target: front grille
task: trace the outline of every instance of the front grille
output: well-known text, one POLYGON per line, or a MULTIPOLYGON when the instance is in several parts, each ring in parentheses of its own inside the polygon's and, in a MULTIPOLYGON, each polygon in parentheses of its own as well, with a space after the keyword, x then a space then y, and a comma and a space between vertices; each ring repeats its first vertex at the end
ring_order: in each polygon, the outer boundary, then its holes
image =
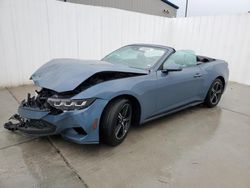
POLYGON ((24 124, 23 126, 18 127, 18 131, 19 130, 28 134, 50 134, 55 132, 56 128, 56 126, 47 122, 43 120, 27 120, 24 124))

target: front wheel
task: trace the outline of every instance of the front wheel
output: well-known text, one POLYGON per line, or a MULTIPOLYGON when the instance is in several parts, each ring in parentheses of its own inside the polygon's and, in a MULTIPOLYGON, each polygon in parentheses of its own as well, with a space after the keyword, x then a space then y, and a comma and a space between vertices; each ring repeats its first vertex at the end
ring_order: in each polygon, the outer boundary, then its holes
POLYGON ((216 106, 219 102, 221 98, 223 92, 224 86, 221 80, 219 79, 215 79, 213 83, 212 83, 208 92, 205 100, 205 105, 206 103, 207 107, 211 108, 216 106))
POLYGON ((108 105, 105 110, 101 120, 100 133, 100 137, 103 142, 109 145, 114 146, 115 146, 121 143, 125 138, 127 134, 131 124, 132 116, 132 106, 129 100, 125 99, 118 99, 113 101, 109 104, 108 105))

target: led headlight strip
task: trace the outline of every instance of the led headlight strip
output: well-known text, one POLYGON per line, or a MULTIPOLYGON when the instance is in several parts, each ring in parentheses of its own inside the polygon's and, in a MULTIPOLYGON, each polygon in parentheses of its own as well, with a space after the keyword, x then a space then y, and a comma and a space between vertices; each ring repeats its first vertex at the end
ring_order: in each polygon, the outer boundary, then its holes
POLYGON ((93 98, 89 99, 68 99, 52 98, 48 98, 47 101, 51 106, 57 109, 58 109, 66 111, 71 110, 77 110, 85 108, 89 106, 94 100, 93 98))

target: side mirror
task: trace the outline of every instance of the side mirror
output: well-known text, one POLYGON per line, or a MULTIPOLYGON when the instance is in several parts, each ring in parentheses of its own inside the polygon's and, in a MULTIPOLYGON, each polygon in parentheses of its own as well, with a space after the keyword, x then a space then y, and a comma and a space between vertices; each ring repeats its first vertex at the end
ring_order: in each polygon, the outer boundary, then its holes
POLYGON ((163 68, 162 72, 165 73, 176 71, 181 71, 182 69, 182 67, 181 66, 174 63, 169 64, 167 67, 166 66, 165 68, 163 64, 163 68))

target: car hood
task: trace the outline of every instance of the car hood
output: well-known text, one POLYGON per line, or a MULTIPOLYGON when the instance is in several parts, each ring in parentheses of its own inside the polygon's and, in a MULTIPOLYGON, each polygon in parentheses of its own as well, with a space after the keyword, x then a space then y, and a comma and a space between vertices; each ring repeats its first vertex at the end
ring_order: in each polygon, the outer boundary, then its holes
POLYGON ((31 77, 35 84, 40 87, 50 89, 54 91, 59 92, 72 91, 83 82, 90 77, 95 74, 101 72, 124 72, 129 73, 148 74, 148 71, 129 67, 121 65, 115 65, 108 62, 103 61, 89 60, 65 59, 53 59, 38 69, 31 77))

